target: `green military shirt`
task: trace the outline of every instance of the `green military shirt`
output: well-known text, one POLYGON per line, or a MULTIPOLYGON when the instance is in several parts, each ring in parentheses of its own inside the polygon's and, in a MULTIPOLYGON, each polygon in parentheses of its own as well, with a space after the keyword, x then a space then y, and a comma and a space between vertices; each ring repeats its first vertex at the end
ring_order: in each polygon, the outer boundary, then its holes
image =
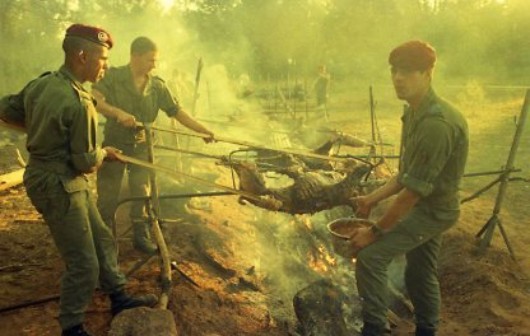
POLYGON ((468 130, 467 123, 461 113, 447 102, 436 95, 432 88, 419 106, 418 110, 414 111, 407 107, 402 118, 403 124, 401 161, 398 181, 405 187, 417 193, 421 198, 416 206, 429 208, 434 216, 449 220, 458 214, 459 206, 458 192, 461 178, 463 174, 468 152, 468 130))
MULTIPOLYGON (((72 180, 83 176, 84 173, 101 164, 104 157, 103 151, 97 146, 97 115, 93 98, 63 65, 58 71, 46 74, 32 81, 19 94, 6 96, 0 100, 0 118, 12 123, 25 124, 27 131, 27 148, 30 154, 29 166, 37 166, 58 174, 63 175, 66 180, 72 180)), ((77 189, 86 188, 86 180, 82 177, 77 184, 77 189)))
MULTIPOLYGON (((149 75, 147 84, 143 92, 139 92, 134 83, 130 67, 127 65, 109 69, 103 79, 92 86, 105 96, 106 102, 131 114, 140 122, 150 123, 154 122, 160 109, 164 111, 169 117, 175 117, 181 108, 178 102, 172 95, 163 80, 158 77, 149 75)), ((119 145, 122 144, 133 144, 143 140, 145 138, 140 134, 141 130, 123 127, 115 119, 108 119, 104 131, 106 143, 119 145)))

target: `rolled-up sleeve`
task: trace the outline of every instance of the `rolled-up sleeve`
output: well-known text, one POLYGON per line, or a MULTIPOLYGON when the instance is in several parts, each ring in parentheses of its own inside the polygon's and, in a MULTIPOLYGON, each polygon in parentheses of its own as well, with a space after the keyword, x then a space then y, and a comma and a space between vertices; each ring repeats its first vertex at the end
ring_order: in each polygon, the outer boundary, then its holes
POLYGON ((181 107, 177 99, 172 95, 170 91, 165 84, 162 84, 159 89, 158 98, 158 104, 160 108, 165 112, 168 117, 175 117, 181 109, 181 107))
POLYGON ((451 155, 452 149, 451 130, 449 125, 441 118, 429 118, 418 125, 418 129, 415 138, 414 145, 410 148, 406 148, 406 163, 404 169, 399 173, 398 178, 399 183, 423 197, 425 197, 432 193, 434 188, 434 183, 445 166, 451 155))

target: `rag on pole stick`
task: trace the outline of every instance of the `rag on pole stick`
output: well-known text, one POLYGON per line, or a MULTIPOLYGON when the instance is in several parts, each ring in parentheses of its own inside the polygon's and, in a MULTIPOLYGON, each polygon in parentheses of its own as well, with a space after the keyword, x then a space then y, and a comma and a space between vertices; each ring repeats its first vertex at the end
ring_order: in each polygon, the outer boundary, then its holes
MULTIPOLYGON (((195 79, 194 93, 193 96, 191 110, 191 116, 196 116, 197 102, 199 98, 199 89, 201 77, 202 70, 203 66, 203 61, 201 56, 198 60, 195 79)), ((189 150, 190 148, 190 139, 189 136, 186 140, 184 148, 185 149, 189 150)), ((188 171, 190 170, 190 165, 186 164, 184 165, 183 165, 181 170, 182 172, 185 168, 187 172, 188 171)))
POLYGON ((197 103, 199 96, 199 89, 201 77, 202 70, 203 66, 203 62, 202 57, 200 57, 197 64, 197 68, 196 72, 195 81, 194 93, 192 103, 191 112, 192 116, 195 116, 197 103))

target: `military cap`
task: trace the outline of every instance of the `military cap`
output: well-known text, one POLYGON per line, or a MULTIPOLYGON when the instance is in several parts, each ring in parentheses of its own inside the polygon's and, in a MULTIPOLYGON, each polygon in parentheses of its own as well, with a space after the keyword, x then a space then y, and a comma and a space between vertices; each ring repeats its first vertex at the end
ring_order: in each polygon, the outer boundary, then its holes
POLYGON ((433 69, 436 59, 436 51, 431 45, 425 42, 417 40, 413 40, 404 43, 392 50, 388 60, 391 66, 404 69, 425 71, 423 70, 433 69))
POLYGON ((82 38, 87 40, 104 46, 111 49, 113 45, 113 40, 109 33, 102 29, 102 28, 80 24, 73 24, 67 28, 65 37, 77 37, 82 38))

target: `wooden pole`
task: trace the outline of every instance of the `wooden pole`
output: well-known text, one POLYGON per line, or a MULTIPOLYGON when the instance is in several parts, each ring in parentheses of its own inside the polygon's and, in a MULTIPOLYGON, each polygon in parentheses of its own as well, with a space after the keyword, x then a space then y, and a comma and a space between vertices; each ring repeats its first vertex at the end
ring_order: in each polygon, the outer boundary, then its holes
MULTIPOLYGON (((282 153, 298 155, 307 157, 312 158, 325 160, 332 161, 346 161, 347 159, 338 157, 321 155, 293 149, 287 149, 271 148, 267 146, 256 144, 241 140, 227 138, 225 137, 216 136, 215 139, 216 141, 251 147, 252 148, 257 148, 269 150, 278 152, 282 153)), ((151 130, 152 129, 165 132, 175 132, 179 134, 193 137, 197 137, 205 139, 209 139, 209 136, 205 134, 196 133, 185 131, 177 131, 164 128, 156 126, 151 126, 151 130)), ((363 160, 359 161, 369 164, 363 160)))
POLYGON ((492 215, 482 229, 477 233, 476 237, 479 238, 483 235, 479 244, 479 250, 482 252, 490 245, 496 225, 498 226, 507 247, 512 257, 515 258, 515 255, 503 226, 499 217, 499 215, 508 185, 510 173, 514 170, 514 165, 516 155, 523 132, 530 102, 530 89, 527 89, 524 101, 520 115, 510 151, 505 168, 505 172, 499 177, 500 181, 500 185, 492 215))
MULTIPOLYGON (((160 210, 159 197, 159 192, 156 171, 151 170, 149 175, 150 177, 150 196, 149 200, 150 206, 149 217, 157 246, 160 253, 161 279, 161 285, 162 289, 157 306, 160 309, 166 309, 169 301, 169 297, 171 290, 171 284, 172 278, 169 251, 162 232, 159 221, 160 210)), ((148 125, 144 125, 146 136, 146 141, 148 145, 148 161, 153 165, 155 160, 154 153, 152 131, 148 125)))
POLYGON ((199 96, 199 89, 201 77, 202 70, 203 66, 203 62, 202 57, 198 59, 197 67, 195 81, 194 93, 193 98, 191 111, 191 115, 194 116, 196 113, 196 107, 199 96))

